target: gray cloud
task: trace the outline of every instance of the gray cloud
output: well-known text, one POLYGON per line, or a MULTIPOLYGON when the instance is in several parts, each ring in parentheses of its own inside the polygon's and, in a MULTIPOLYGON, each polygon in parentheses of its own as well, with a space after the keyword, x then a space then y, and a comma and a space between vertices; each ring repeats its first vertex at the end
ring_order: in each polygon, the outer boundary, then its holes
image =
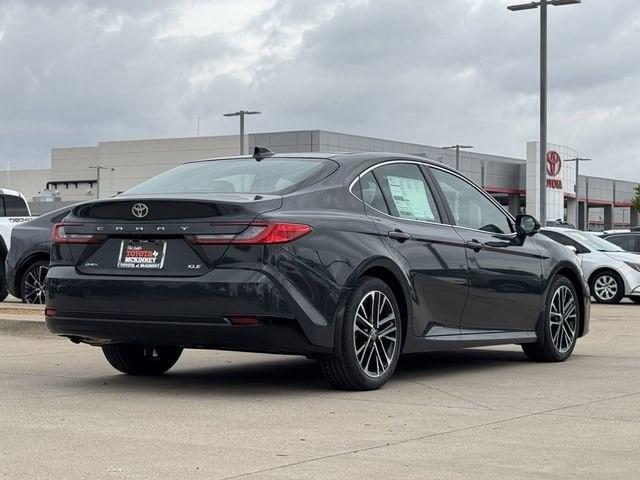
MULTIPOLYGON (((219 116, 223 111, 255 107, 265 114, 250 119, 249 130, 320 128, 433 144, 470 143, 486 153, 524 156, 525 142, 537 138, 538 80, 537 14, 533 12, 508 13, 505 1, 377 0, 244 0, 229 14, 229 2, 159 1, 27 1, 3 2, 0 15, 0 169, 8 159, 14 168, 46 166, 52 146, 92 144, 99 140, 194 135, 196 116, 200 116, 202 134, 235 133, 235 123, 219 116)), ((550 8, 550 141, 569 145, 597 160, 588 166, 591 173, 630 177, 640 146, 640 6, 636 0, 585 0, 581 6, 550 8)))

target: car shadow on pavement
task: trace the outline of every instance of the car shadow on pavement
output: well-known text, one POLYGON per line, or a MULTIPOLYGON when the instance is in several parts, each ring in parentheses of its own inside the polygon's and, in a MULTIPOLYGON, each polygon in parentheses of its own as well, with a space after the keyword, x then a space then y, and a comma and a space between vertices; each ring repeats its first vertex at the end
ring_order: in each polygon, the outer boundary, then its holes
POLYGON ((524 367, 532 364, 527 359, 523 352, 519 351, 476 349, 463 349, 457 350, 410 354, 402 356, 394 376, 395 380, 431 380, 443 377, 450 377, 460 374, 465 374, 475 371, 495 370, 501 368, 508 367, 513 368, 514 365, 520 365, 524 367))
MULTIPOLYGON (((159 377, 143 377, 117 374, 92 378, 74 378, 68 380, 88 386, 107 386, 131 392, 157 393, 159 395, 169 392, 184 395, 196 395, 218 393, 229 395, 279 394, 285 391, 291 393, 304 393, 326 391, 331 388, 323 377, 316 362, 301 357, 267 356, 264 361, 237 361, 207 366, 189 364, 181 366, 179 362, 174 369, 159 377)), ((479 370, 491 370, 520 364, 524 367, 531 364, 521 352, 509 351, 471 349, 414 354, 402 356, 392 381, 427 381, 442 377, 447 377, 479 370)), ((213 355, 212 362, 217 359, 213 355)))

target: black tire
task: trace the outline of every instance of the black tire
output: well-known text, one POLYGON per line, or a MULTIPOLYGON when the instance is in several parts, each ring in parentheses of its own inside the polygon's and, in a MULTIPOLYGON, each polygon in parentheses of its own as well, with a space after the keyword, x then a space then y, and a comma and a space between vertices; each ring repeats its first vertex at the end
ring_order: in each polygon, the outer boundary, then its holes
POLYGON ((110 364, 117 370, 126 374, 148 376, 161 375, 171 368, 178 360, 182 352, 182 348, 174 346, 160 346, 144 345, 122 344, 102 346, 103 353, 110 364))
POLYGON ((4 278, 4 274, 0 280, 0 302, 4 301, 8 296, 9 293, 7 288, 6 281, 4 278))
POLYGON ((612 270, 601 270, 591 276, 589 283, 591 294, 597 303, 614 304, 619 303, 625 295, 625 285, 623 280, 618 273, 612 270), (596 289, 598 281, 603 281, 608 278, 615 281, 616 289, 615 294, 611 297, 603 297, 597 293, 596 289))
POLYGON ((44 277, 48 271, 49 267, 49 260, 38 260, 29 265, 23 273, 20 282, 20 293, 23 303, 34 304, 45 304, 45 298, 43 286, 44 282, 44 277))
POLYGON ((5 271, 4 260, 5 262, 6 255, 1 255, 0 258, 0 302, 5 300, 9 294, 7 286, 5 271))
MULTIPOLYGON (((562 362, 570 357, 575 347, 582 319, 579 305, 580 299, 571 281, 566 277, 559 275, 552 282, 545 304, 545 316, 538 329, 538 337, 535 343, 522 344, 522 349, 530 360, 542 362, 562 362), (553 303, 556 299, 556 295, 560 295, 560 301, 562 301, 562 294, 571 293, 575 310, 575 320, 568 317, 566 327, 562 324, 566 321, 563 314, 562 322, 558 320, 558 309, 553 303), (558 336, 570 331, 573 326, 573 337, 570 342, 566 341, 560 349, 556 343, 563 340, 558 336)), ((571 307, 567 311, 567 318, 571 312, 571 307)), ((564 338, 568 338, 568 332, 564 338)), ((564 307, 560 310, 564 312, 564 307)))
POLYGON ((7 287, 5 277, 3 273, 0 278, 0 302, 4 301, 7 297, 9 293, 7 287))
POLYGON ((402 346, 402 323, 400 311, 394 295, 388 285, 378 278, 363 277, 356 286, 347 302, 343 319, 338 326, 334 356, 318 360, 323 374, 332 385, 340 389, 349 390, 374 390, 383 386, 395 371, 402 346), (359 311, 369 318, 365 311, 371 305, 371 316, 374 320, 366 328, 362 315, 355 316, 359 311), (377 315, 373 313, 376 299, 382 309, 377 315), (360 361, 358 358, 357 349, 362 352, 360 361), (360 348, 355 346, 361 344, 360 348))
POLYGON ((5 300, 9 294, 7 286, 5 266, 5 262, 7 255, 7 250, 3 240, 0 237, 0 302, 5 300))

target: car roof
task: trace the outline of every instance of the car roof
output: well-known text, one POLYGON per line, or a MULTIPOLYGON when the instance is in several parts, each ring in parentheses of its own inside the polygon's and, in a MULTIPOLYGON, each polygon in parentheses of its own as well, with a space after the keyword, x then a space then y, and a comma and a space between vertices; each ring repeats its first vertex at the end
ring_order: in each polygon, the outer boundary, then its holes
POLYGON ((0 188, 0 194, 7 195, 11 196, 22 197, 22 194, 20 192, 13 190, 4 188, 0 188))
MULTIPOLYGON (((351 164, 374 160, 384 161, 385 160, 403 160, 418 161, 427 164, 432 164, 454 171, 455 169, 443 163, 422 155, 414 155, 403 153, 381 152, 295 152, 291 153, 275 153, 269 157, 265 157, 262 161, 268 161, 268 159, 279 158, 328 159, 335 161, 340 164, 351 164)), ((254 158, 250 155, 244 155, 240 156, 229 156, 194 160, 184 163, 194 163, 210 161, 236 159, 249 159, 254 158)))

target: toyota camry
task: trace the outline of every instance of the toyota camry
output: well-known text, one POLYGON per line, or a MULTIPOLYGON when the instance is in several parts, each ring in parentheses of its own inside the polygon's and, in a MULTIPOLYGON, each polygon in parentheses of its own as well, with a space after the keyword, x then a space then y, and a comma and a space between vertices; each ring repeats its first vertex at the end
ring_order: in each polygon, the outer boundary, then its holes
POLYGON ((531 360, 553 362, 565 361, 589 326, 589 292, 574 253, 538 233, 540 226, 532 216, 511 217, 492 197, 456 171, 424 157, 381 153, 323 154, 277 154, 258 147, 252 156, 193 161, 156 176, 116 197, 79 204, 53 230, 50 268, 46 282, 46 320, 49 330, 72 340, 101 347, 108 362, 119 371, 135 375, 161 375, 175 364, 185 347, 304 355, 316 359, 329 382, 342 389, 367 390, 380 388, 392 375, 403 353, 518 343, 531 360))

